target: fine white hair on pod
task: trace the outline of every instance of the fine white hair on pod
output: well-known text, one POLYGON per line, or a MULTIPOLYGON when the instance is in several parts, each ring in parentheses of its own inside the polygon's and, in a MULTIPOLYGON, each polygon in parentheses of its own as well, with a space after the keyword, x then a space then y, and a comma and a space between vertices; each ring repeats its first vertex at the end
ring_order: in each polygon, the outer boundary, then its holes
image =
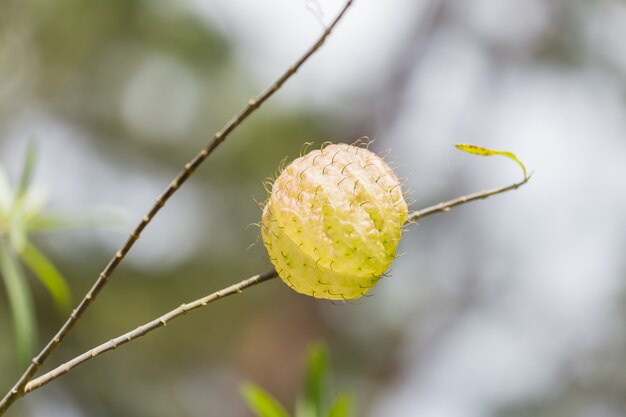
POLYGON ((313 150, 298 158, 285 167, 272 185, 271 193, 263 210, 261 233, 271 260, 283 281, 297 292, 315 297, 336 300, 348 300, 364 296, 387 271, 393 261, 408 213, 401 182, 383 159, 367 149, 367 142, 360 140, 354 145, 325 142, 319 150, 313 150))

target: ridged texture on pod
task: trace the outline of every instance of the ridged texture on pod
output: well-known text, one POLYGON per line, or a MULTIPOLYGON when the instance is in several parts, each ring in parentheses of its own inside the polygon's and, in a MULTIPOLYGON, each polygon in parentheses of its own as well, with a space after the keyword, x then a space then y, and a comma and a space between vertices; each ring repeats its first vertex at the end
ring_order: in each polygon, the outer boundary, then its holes
POLYGON ((320 150, 315 150, 295 160, 283 170, 274 183, 262 217, 262 237, 270 258, 283 281, 297 292, 319 298, 338 300, 357 298, 366 294, 377 282, 393 261, 408 211, 399 180, 382 158, 364 148, 345 144, 331 144, 320 150))

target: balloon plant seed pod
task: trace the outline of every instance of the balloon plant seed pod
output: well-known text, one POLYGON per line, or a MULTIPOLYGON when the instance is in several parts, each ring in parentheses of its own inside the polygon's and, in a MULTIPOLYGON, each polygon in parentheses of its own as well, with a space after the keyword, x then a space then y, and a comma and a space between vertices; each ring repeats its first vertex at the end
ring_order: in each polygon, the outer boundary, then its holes
POLYGON ((295 291, 318 298, 337 300, 348 300, 363 296, 373 287, 389 267, 394 259, 408 211, 399 180, 382 158, 363 147, 344 144, 330 144, 296 159, 283 170, 273 184, 270 196, 263 210, 261 226, 262 238, 273 264, 282 280, 295 291))

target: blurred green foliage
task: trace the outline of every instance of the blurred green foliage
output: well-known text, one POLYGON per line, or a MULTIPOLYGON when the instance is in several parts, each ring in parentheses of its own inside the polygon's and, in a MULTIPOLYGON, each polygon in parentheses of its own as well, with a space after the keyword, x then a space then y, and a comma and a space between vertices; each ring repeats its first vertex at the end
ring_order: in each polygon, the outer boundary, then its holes
POLYGON ((31 145, 27 151, 17 190, 12 190, 3 171, 0 166, 0 269, 6 288, 14 324, 18 357, 20 364, 24 365, 31 356, 36 340, 36 323, 32 296, 21 263, 27 266, 46 289, 62 312, 68 312, 70 308, 70 289, 65 279, 54 265, 35 245, 30 239, 30 235, 48 230, 74 227, 75 223, 71 217, 60 215, 51 216, 42 211, 45 201, 41 193, 31 186, 31 181, 36 159, 36 149, 31 145))
MULTIPOLYGON (((338 396, 327 406, 327 399, 329 388, 329 377, 328 354, 326 346, 320 343, 309 348, 305 390, 298 399, 294 417, 350 417, 353 399, 351 395, 345 393, 338 396)), ((289 417, 289 415, 276 399, 255 384, 249 383, 241 388, 242 395, 253 412, 259 417, 289 417)))

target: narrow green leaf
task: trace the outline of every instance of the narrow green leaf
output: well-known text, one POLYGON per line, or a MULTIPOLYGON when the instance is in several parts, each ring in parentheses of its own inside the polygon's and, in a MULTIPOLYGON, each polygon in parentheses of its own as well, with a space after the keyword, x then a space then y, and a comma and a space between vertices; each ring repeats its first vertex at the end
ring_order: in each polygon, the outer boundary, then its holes
POLYGON ((74 216, 63 214, 39 214, 28 221, 26 226, 29 233, 33 233, 82 228, 86 226, 84 222, 74 216))
POLYGON ((295 408, 295 417, 318 417, 317 411, 313 405, 307 400, 303 396, 299 396, 296 401, 295 408))
POLYGON ((37 157, 37 148, 31 141, 27 146, 26 152, 23 165, 22 172, 20 178, 18 187, 16 193, 16 200, 23 198, 26 194, 30 185, 37 157))
POLYGON ((71 307, 71 295, 69 287, 65 279, 53 264, 46 258, 44 254, 35 247, 32 243, 27 241, 20 255, 25 264, 33 271, 35 275, 47 289, 59 308, 64 312, 68 311, 71 307))
POLYGON ((305 401, 314 411, 314 417, 322 417, 323 413, 323 409, 326 391, 328 354, 325 344, 319 343, 310 347, 308 355, 308 367, 306 381, 305 401))
POLYGON ((271 395, 263 390, 255 384, 246 384, 241 389, 242 396, 243 396, 251 410, 259 417, 290 417, 284 409, 271 395))
POLYGON ((17 204, 16 214, 20 216, 24 224, 41 213, 47 201, 47 196, 44 190, 35 186, 31 186, 27 192, 17 204))
POLYGON ((64 214, 54 213, 40 214, 28 220, 26 227, 29 233, 37 233, 64 230, 103 226, 120 225, 124 225, 123 216, 119 213, 108 210, 103 210, 100 212, 87 214, 81 213, 64 214))
POLYGON ((353 401, 352 396, 347 394, 342 394, 336 398, 331 406, 329 411, 326 417, 349 417, 351 412, 353 401))
POLYGON ((30 292, 25 279, 18 263, 9 246, 4 242, 0 242, 0 270, 5 283, 15 329, 17 354, 20 365, 25 365, 31 357, 36 340, 36 321, 34 313, 34 308, 30 292))
POLYGON ((22 219, 18 216, 13 215, 8 218, 9 236, 10 242, 14 250, 19 253, 24 249, 26 242, 26 233, 22 219))
POLYGON ((462 151, 473 154, 483 156, 489 156, 498 155, 507 157, 516 162, 520 166, 523 171, 524 179, 528 178, 526 169, 524 165, 513 153, 506 151, 499 151, 473 145, 469 144, 456 144, 455 147, 462 151))
POLYGON ((13 203, 13 194, 7 177, 4 170, 0 165, 0 214, 3 218, 8 213, 13 203))

